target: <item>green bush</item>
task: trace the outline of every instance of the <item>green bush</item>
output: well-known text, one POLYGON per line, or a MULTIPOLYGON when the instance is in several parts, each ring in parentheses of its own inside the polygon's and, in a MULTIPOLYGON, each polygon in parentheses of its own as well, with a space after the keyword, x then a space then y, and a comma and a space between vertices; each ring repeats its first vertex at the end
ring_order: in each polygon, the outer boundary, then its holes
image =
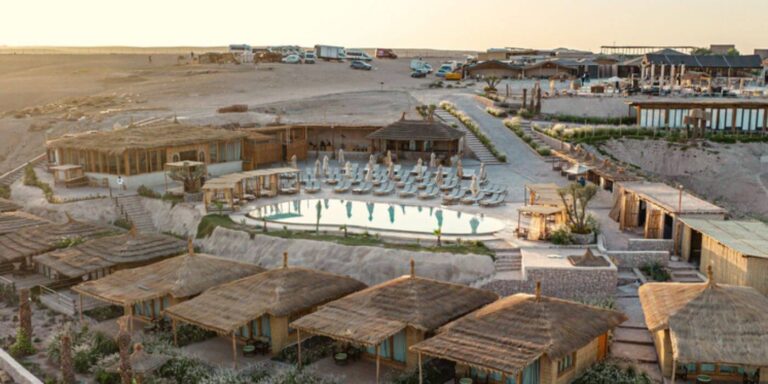
POLYGON ((644 373, 638 372, 636 368, 632 365, 628 365, 623 368, 619 362, 612 360, 607 360, 596 364, 591 367, 575 380, 574 379, 573 384, 652 384, 651 379, 644 373))
POLYGON ((571 234, 569 230, 565 227, 561 227, 554 230, 550 235, 550 240, 553 244, 560 245, 568 245, 573 244, 573 239, 571 234))
POLYGON ((506 162, 506 156, 501 153, 487 136, 482 132, 477 124, 468 116, 462 112, 457 110, 457 108, 451 103, 447 101, 441 101, 438 106, 450 113, 454 116, 471 131, 496 159, 502 162, 506 162))
POLYGON ((82 237, 77 236, 73 237, 65 237, 60 239, 55 242, 54 247, 58 249, 70 248, 81 244, 86 241, 82 237))
POLYGON ((137 192, 140 196, 150 198, 158 199, 162 197, 161 195, 150 188, 144 185, 140 185, 137 189, 137 192))
POLYGON ((663 282, 671 280, 671 276, 668 270, 662 265, 659 262, 655 261, 644 264, 640 268, 640 269, 644 275, 650 278, 651 280, 659 282, 663 282))
POLYGON ((611 117, 589 116, 580 116, 560 114, 555 114, 553 115, 547 115, 543 116, 545 120, 553 120, 561 122, 580 123, 598 125, 632 125, 636 123, 636 117, 611 117))
POLYGON ((551 154, 552 153, 550 148, 545 147, 543 148, 539 148, 537 152, 538 152, 539 155, 544 156, 550 156, 551 154))
POLYGON ((16 339, 15 343, 11 345, 9 351, 11 355, 15 357, 19 357, 28 356, 34 354, 36 351, 32 343, 30 336, 26 334, 23 329, 19 328, 17 331, 16 339))
POLYGON ((507 112, 502 109, 493 107, 488 107, 484 110, 488 113, 493 116, 501 118, 507 116, 507 112))

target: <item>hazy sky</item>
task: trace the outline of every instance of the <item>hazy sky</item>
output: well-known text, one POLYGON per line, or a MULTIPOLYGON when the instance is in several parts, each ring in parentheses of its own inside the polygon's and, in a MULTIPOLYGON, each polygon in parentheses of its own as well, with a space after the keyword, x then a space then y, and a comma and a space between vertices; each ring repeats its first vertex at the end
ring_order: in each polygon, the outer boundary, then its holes
POLYGON ((240 42, 256 45, 295 44, 309 46, 319 43, 359 47, 441 48, 482 50, 486 48, 507 46, 545 48, 565 47, 598 50, 600 45, 675 45, 707 46, 711 43, 735 43, 740 51, 751 53, 753 48, 768 48, 768 0, 386 0, 221 0, 217 1, 139 0, 124 1, 108 0, 4 0, 0 17, 0 45, 55 45, 78 46, 117 45, 142 46, 209 46, 240 42))

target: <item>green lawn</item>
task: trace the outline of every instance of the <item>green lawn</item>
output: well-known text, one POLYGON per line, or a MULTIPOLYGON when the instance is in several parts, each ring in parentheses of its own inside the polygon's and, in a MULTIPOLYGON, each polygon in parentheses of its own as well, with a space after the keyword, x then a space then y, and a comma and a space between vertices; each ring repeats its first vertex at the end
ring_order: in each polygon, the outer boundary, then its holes
MULTIPOLYGON (((479 241, 443 242, 442 246, 422 245, 418 243, 393 243, 385 241, 376 236, 365 234, 355 234, 351 233, 347 236, 326 233, 322 231, 318 234, 314 231, 306 231, 276 230, 264 232, 258 227, 244 225, 233 222, 227 215, 209 214, 202 219, 198 227, 197 238, 208 237, 216 227, 221 226, 231 229, 243 231, 252 234, 261 234, 288 239, 300 239, 332 242, 338 244, 350 246, 374 246, 392 249, 399 249, 413 251, 442 252, 458 254, 476 254, 485 255, 495 258, 495 253, 479 241)), ((272 227, 278 227, 274 223, 272 227)))

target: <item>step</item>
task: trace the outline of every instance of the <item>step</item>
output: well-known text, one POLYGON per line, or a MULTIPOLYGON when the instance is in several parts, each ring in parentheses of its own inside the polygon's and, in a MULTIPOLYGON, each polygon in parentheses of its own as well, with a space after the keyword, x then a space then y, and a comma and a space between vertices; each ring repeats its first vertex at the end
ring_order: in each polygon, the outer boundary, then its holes
POLYGON ((625 328, 619 327, 614 330, 613 337, 614 342, 619 342, 635 344, 648 345, 653 345, 653 341, 650 334, 647 329, 625 328))
POLYGON ((653 345, 648 345, 619 342, 614 342, 611 346, 611 355, 614 357, 644 363, 657 363, 658 361, 657 353, 653 345))

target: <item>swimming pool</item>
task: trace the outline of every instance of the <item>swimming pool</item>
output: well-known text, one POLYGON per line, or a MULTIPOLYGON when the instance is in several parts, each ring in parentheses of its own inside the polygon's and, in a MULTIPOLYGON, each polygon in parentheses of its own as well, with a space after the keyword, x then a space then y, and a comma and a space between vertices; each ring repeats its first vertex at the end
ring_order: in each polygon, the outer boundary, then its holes
POLYGON ((506 225, 500 220, 480 214, 472 214, 439 207, 427 207, 397 204, 370 202, 341 199, 300 199, 258 207, 247 213, 250 218, 289 225, 300 225, 314 228, 318 225, 335 230, 344 225, 350 228, 430 234, 439 228, 443 235, 481 235, 494 233, 503 229, 506 225))

